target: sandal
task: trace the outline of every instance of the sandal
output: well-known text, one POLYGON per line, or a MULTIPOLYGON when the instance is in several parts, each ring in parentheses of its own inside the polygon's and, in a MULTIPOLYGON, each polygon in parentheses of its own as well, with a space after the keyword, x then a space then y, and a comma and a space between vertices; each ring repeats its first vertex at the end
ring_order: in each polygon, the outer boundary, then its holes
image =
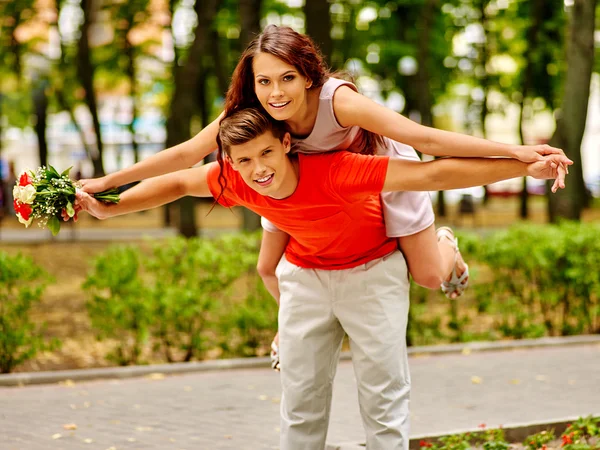
POLYGON ((444 237, 448 239, 454 244, 455 252, 455 257, 454 266, 452 271, 450 280, 446 280, 441 284, 441 288, 447 298, 453 299, 451 295, 456 293, 456 297, 454 299, 461 296, 468 285, 469 272, 468 265, 464 262, 465 270, 459 277, 457 274, 457 264, 460 251, 458 247, 458 240, 454 235, 453 231, 448 227, 441 227, 436 230, 438 241, 444 237))
POLYGON ((274 340, 271 344, 271 353, 270 351, 271 365, 272 369, 276 371, 280 371, 280 370, 279 350, 277 345, 274 340))

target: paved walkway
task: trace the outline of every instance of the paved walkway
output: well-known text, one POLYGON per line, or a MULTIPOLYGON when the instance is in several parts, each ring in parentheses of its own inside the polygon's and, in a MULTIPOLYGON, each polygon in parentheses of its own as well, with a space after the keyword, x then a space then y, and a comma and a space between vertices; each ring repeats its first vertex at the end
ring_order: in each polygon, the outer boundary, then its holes
MULTIPOLYGON (((227 449, 244 450, 277 449, 280 392, 278 374, 268 369, 241 369, 208 372, 164 377, 158 376, 124 380, 44 385, 0 389, 0 448, 4 450, 139 449, 143 450, 174 449, 227 449), (65 430, 65 424, 76 424, 77 430, 65 430)), ((483 422, 489 427, 536 421, 553 421, 570 416, 582 416, 600 413, 600 344, 574 346, 418 357, 410 358, 413 382, 412 407, 412 435, 434 434, 475 428, 483 422)), ((363 442, 363 433, 356 397, 356 388, 351 362, 341 362, 337 373, 328 444, 363 442)))

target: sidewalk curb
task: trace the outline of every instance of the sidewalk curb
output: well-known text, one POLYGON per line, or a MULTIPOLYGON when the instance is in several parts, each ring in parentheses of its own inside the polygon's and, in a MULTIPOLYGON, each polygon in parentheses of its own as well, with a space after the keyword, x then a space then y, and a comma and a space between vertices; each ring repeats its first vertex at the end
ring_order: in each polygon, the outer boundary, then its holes
MULTIPOLYGON (((270 357, 254 357, 182 363, 177 363, 154 365, 81 369, 61 371, 29 372, 0 375, 0 386, 19 386, 37 384, 48 384, 62 382, 67 380, 78 381, 85 381, 101 379, 122 379, 146 376, 158 373, 168 375, 219 370, 263 368, 270 368, 270 357)), ((481 342, 474 342, 433 346, 417 346, 408 348, 408 355, 415 357, 478 352, 485 351, 502 351, 524 349, 581 345, 600 344, 600 335, 582 335, 580 336, 558 337, 509 341, 481 342)), ((340 360, 351 360, 351 352, 342 352, 340 360)))
MULTIPOLYGON (((537 422, 532 422, 517 424, 502 425, 502 429, 504 430, 505 438, 508 443, 516 443, 523 442, 526 437, 543 431, 553 429, 557 438, 569 425, 580 417, 567 417, 562 419, 548 420, 537 422)), ((459 429, 440 434, 429 435, 429 434, 414 436, 410 438, 409 450, 419 450, 420 446, 420 442, 424 440, 429 442, 434 443, 443 437, 467 433, 476 434, 484 432, 481 428, 474 429, 459 429)), ((328 444, 325 450, 364 450, 367 446, 363 443, 343 443, 339 444, 328 444)), ((600 413, 594 414, 593 417, 600 417, 600 413)))

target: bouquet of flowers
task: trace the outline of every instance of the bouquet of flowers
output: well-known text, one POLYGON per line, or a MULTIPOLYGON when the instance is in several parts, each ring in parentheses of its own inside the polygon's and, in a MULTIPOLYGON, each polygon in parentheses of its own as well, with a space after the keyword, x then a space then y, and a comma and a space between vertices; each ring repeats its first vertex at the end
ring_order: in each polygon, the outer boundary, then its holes
MULTIPOLYGON (((64 210, 70 218, 75 215, 74 203, 76 196, 77 183, 69 178, 70 168, 61 173, 51 166, 43 166, 34 171, 26 170, 20 175, 13 190, 14 208, 19 222, 29 227, 34 219, 38 220, 38 226, 45 226, 55 235, 60 231, 61 214, 64 210)), ((119 194, 117 188, 99 193, 93 194, 96 199, 109 203, 119 203, 119 194)))

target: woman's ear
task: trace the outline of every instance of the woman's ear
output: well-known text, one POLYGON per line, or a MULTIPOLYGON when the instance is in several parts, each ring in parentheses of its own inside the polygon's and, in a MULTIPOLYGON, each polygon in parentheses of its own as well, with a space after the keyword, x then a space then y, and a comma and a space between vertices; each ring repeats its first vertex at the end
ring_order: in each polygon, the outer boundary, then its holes
POLYGON ((306 89, 310 89, 312 87, 313 83, 313 81, 309 78, 306 79, 306 85, 305 83, 306 89))

